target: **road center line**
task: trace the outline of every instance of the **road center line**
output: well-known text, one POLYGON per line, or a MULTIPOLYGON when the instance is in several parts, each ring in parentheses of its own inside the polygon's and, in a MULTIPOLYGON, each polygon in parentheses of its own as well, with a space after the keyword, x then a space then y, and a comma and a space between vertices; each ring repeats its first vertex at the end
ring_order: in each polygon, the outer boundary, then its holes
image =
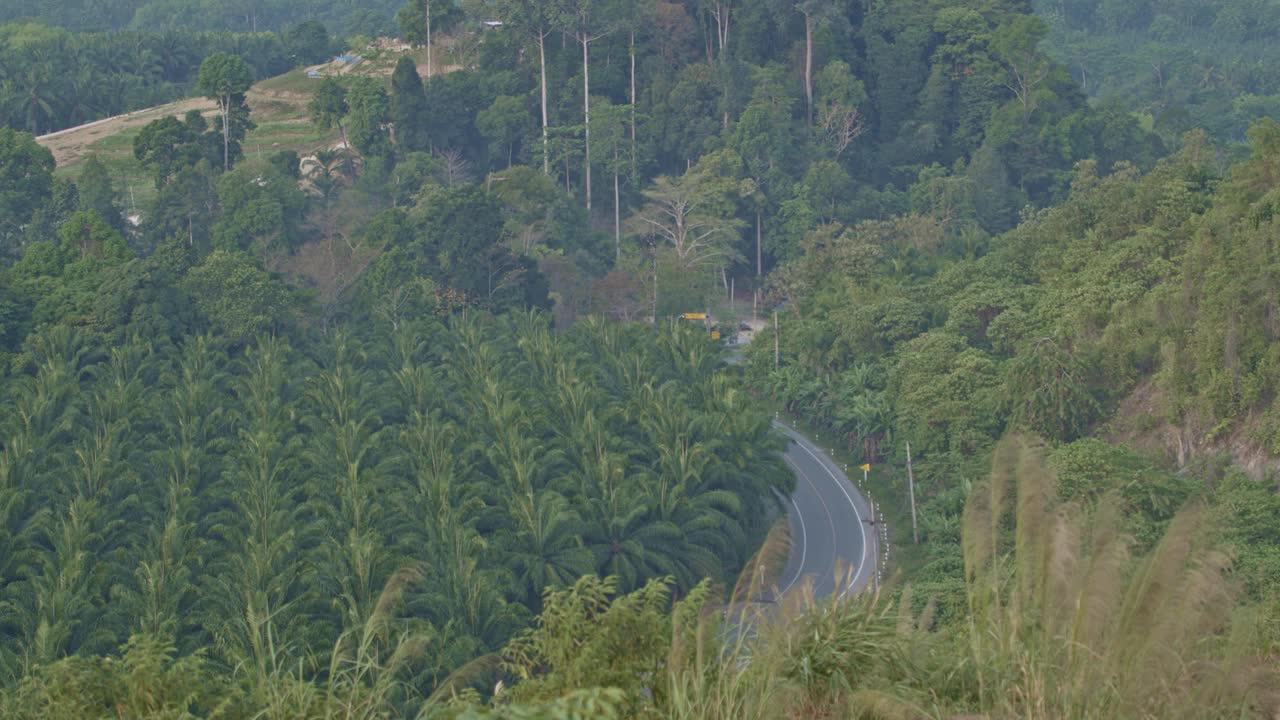
MULTIPOLYGON (((812 489, 815 497, 822 506, 828 521, 828 525, 831 532, 831 546, 833 558, 838 558, 839 554, 838 541, 838 536, 836 532, 833 514, 814 481, 791 459, 784 455, 784 461, 791 466, 794 470, 812 489)), ((837 571, 834 566, 828 570, 833 574, 837 571)))
POLYGON ((842 483, 821 458, 806 447, 802 436, 794 441, 820 464, 845 496, 858 520, 858 524, 863 544, 863 558, 853 577, 841 594, 841 599, 845 596, 850 588, 856 585, 867 565, 866 559, 869 555, 874 563, 875 556, 867 542, 867 537, 863 520, 856 505, 842 483))

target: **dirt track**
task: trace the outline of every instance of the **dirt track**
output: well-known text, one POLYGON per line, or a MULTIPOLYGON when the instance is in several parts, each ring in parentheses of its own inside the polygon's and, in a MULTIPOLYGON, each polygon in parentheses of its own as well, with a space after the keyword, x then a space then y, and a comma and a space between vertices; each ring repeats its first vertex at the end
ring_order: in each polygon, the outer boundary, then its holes
POLYGON ((203 97, 179 101, 97 121, 38 137, 37 142, 51 150, 59 166, 73 165, 85 152, 88 147, 105 137, 116 135, 128 128, 145 125, 167 115, 181 117, 193 109, 208 113, 217 111, 214 102, 203 97))

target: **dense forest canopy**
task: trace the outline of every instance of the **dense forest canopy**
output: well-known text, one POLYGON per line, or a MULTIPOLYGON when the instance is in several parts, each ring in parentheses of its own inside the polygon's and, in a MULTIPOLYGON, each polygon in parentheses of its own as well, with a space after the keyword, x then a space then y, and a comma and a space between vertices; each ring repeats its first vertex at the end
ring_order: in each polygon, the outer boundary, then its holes
POLYGON ((278 31, 308 21, 318 21, 345 33, 375 36, 394 30, 393 17, 400 3, 390 0, 355 3, 349 2, 322 2, 318 0, 236 0, 228 3, 208 0, 109 0, 105 1, 69 0, 57 2, 43 2, 39 0, 5 0, 0 6, 0 23, 33 21, 70 30, 95 32, 123 30, 158 31, 179 30, 212 30, 249 33, 278 31))
POLYGON ((182 27, 161 31, 145 30, 114 33, 72 32, 37 24, 0 24, 0 124, 39 135, 196 94, 197 71, 205 57, 220 52, 235 54, 247 62, 256 78, 267 78, 284 72, 300 63, 318 62, 328 57, 332 43, 323 25, 286 34, 264 33, 197 32, 182 27))
POLYGON ((1276 704, 1280 571, 1277 248, 1280 125, 1269 119, 1269 9, 1125 2, 1030 4, 1021 0, 645 0, 416 0, 396 6, 292 3, 105 2, 91 25, 76 5, 0 3, 0 168, 0 579, 0 714, 17 717, 837 717, 1025 717, 1269 717, 1276 704), (787 534, 773 529, 793 484, 769 422, 784 411, 868 471, 894 553, 881 595, 844 603, 792 594, 759 616, 736 615, 786 556, 787 534), (705 310, 731 338, 743 316, 770 323, 731 365, 716 337, 678 317, 705 310), (41 134, 186 96, 185 103, 52 139, 41 134), (410 46, 368 40, 397 31, 410 46))
POLYGON ((1182 133, 1195 128, 1206 129, 1216 141, 1243 145, 1248 125, 1259 118, 1280 114, 1280 82, 1273 70, 1278 59, 1275 38, 1280 29, 1280 8, 1275 3, 1238 1, 1183 2, 1039 0, 1033 6, 1051 27, 1044 50, 1064 64, 1086 92, 1144 115, 1144 121, 1168 142, 1175 142, 1182 133))

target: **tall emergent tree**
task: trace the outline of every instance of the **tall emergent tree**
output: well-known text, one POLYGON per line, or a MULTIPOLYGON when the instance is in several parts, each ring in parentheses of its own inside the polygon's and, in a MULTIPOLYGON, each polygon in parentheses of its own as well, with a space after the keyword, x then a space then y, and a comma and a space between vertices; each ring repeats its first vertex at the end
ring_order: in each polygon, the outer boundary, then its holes
POLYGON ((0 256, 15 254, 24 227, 42 201, 52 193, 55 163, 52 153, 47 149, 37 144, 31 135, 0 126, 0 256))
POLYGON ((521 98, 508 95, 499 95, 489 107, 476 114, 476 128, 490 141, 492 158, 506 157, 504 168, 512 166, 514 149, 534 123, 534 119, 526 104, 521 98))
POLYGON ((409 56, 405 55, 398 60, 392 76, 390 103, 390 113, 396 142, 403 152, 413 152, 429 150, 429 142, 424 121, 426 116, 426 98, 422 82, 414 62, 409 56))
POLYGON ((85 162, 81 175, 77 182, 79 209, 94 211, 112 227, 118 230, 123 230, 124 218, 117 200, 117 193, 106 167, 97 155, 91 155, 85 162))
POLYGON ((732 244, 744 223, 731 212, 731 197, 736 189, 731 183, 702 167, 696 166, 679 179, 660 175, 643 194, 648 202, 632 216, 629 222, 633 233, 638 236, 651 238, 659 245, 670 246, 682 270, 692 271, 698 268, 719 268, 725 259, 733 254, 732 244))
POLYGON ((342 134, 344 148, 350 149, 344 118, 348 112, 347 95, 346 90, 335 78, 325 78, 318 87, 309 104, 308 109, 311 121, 320 128, 327 129, 337 125, 342 134))
POLYGON ((390 114, 390 103, 386 93, 381 84, 368 77, 358 77, 352 84, 346 100, 350 109, 348 115, 352 136, 352 142, 358 151, 367 158, 374 157, 388 157, 391 152, 391 146, 386 127, 390 114))
POLYGON ((499 9, 503 22, 510 25, 533 40, 538 49, 539 63, 539 84, 542 130, 543 158, 543 173, 550 175, 550 148, 548 128, 548 103, 545 40, 563 24, 567 12, 561 0, 500 0, 499 9))
POLYGON ((813 87, 813 32, 816 26, 842 19, 835 5, 829 0, 802 0, 796 4, 796 10, 804 17, 805 41, 805 58, 804 75, 806 106, 806 119, 809 126, 813 126, 814 114, 813 87))
POLYGON ((198 75, 197 87, 200 92, 218 103, 222 126, 224 171, 230 169, 230 146, 233 132, 238 134, 237 140, 250 128, 245 95, 252 83, 252 74, 248 65, 240 57, 224 53, 216 53, 206 58, 201 64, 198 75))
POLYGON ((461 19, 461 9, 451 0, 410 0, 409 4, 399 11, 396 18, 407 40, 419 44, 425 45, 427 52, 427 80, 433 76, 433 33, 446 30, 461 19))
POLYGON ((614 19, 613 7, 600 7, 604 4, 597 0, 573 0, 570 9, 572 25, 582 48, 583 71, 584 143, 584 180, 586 209, 590 212, 592 203, 591 160, 591 143, 590 139, 591 121, 590 83, 589 76, 589 47, 591 42, 603 38, 612 31, 614 19))

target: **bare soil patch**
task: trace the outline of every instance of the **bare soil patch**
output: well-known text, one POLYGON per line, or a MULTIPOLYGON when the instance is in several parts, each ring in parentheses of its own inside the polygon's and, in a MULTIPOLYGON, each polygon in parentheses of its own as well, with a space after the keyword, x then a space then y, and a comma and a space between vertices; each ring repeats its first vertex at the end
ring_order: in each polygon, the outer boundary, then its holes
POLYGON ((36 142, 52 151, 58 166, 63 167, 77 164, 88 153, 90 146, 105 138, 117 135, 131 128, 140 128, 155 120, 168 116, 182 117, 191 110, 198 110, 210 114, 216 112, 216 106, 213 101, 203 98, 191 98, 100 120, 39 137, 36 142))

